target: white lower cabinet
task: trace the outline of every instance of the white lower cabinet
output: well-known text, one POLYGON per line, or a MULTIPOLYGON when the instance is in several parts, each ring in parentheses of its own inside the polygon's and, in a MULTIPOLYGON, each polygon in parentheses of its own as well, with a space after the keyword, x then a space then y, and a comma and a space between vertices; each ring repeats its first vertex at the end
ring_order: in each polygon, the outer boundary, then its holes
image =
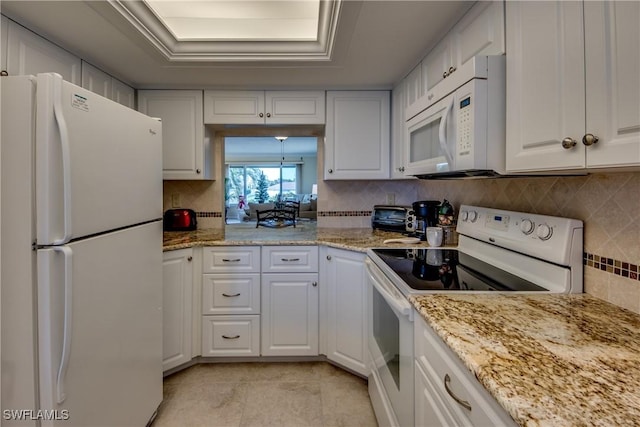
POLYGON ((192 353, 192 300, 193 266, 193 248, 173 251, 167 251, 163 255, 163 370, 166 371, 190 361, 192 353))
POLYGON ((315 356, 319 354, 319 333, 318 246, 264 246, 262 250, 262 280, 261 299, 262 303, 261 326, 261 352, 263 356, 315 356))
POLYGON ((260 295, 261 291, 260 268, 260 246, 208 247, 203 248, 202 303, 202 357, 239 356, 260 356, 260 295))
POLYGON ((245 316, 239 315, 231 315, 227 316, 203 316, 203 326, 202 357, 223 356, 259 356, 260 326, 260 315, 245 316))
POLYGON ((414 321, 415 377, 415 425, 428 425, 457 426, 461 425, 482 426, 517 426, 515 422, 462 363, 457 356, 435 333, 417 312, 414 321))
POLYGON ((365 376, 369 374, 368 363, 367 338, 366 293, 365 258, 367 254, 352 251, 325 247, 321 248, 321 285, 324 291, 326 312, 324 316, 327 348, 326 353, 328 359, 355 372, 365 376))

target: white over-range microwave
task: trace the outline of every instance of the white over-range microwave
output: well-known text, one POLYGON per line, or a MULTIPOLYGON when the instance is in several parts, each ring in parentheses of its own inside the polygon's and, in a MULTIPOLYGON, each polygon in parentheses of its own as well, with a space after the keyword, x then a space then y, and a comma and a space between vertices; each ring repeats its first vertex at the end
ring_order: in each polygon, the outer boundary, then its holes
POLYGON ((505 111, 506 94, 505 89, 505 56, 479 56, 471 59, 432 89, 424 98, 427 104, 421 112, 406 121, 405 174, 425 178, 442 178, 502 175, 505 169, 506 134, 505 111))

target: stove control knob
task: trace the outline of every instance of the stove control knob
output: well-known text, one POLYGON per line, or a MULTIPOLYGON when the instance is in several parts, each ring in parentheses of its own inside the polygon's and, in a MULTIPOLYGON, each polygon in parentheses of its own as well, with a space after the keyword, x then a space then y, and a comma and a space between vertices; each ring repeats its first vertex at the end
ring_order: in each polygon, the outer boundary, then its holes
POLYGON ((535 226, 534 222, 528 219, 523 219, 520 224, 520 229, 524 235, 529 235, 534 231, 535 227, 535 226))
POLYGON ((477 211, 473 210, 474 211, 470 211, 468 215, 469 221, 474 222, 477 220, 478 216, 478 215, 477 211))
POLYGON ((468 212, 466 211, 462 211, 461 214, 462 221, 466 222, 468 219, 468 212))
POLYGON ((542 240, 547 240, 551 238, 553 231, 553 230, 549 225, 545 224, 539 224, 537 228, 536 233, 538 237, 542 240))

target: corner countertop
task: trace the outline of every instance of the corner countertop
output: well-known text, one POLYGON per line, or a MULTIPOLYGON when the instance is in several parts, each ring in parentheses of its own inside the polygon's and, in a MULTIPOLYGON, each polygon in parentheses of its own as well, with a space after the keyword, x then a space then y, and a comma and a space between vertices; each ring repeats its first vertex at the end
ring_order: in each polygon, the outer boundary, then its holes
POLYGON ((484 386, 521 426, 605 426, 640 425, 640 316, 586 294, 570 295, 547 294, 543 295, 462 295, 441 294, 410 297, 411 302, 427 322, 475 375, 484 386))
MULTIPOLYGON (((228 225, 224 228, 200 229, 194 231, 176 232, 164 232, 163 245, 163 251, 206 246, 255 245, 314 245, 321 244, 338 248, 364 252, 369 248, 382 247, 405 247, 409 245, 395 243, 385 244, 384 240, 394 238, 405 237, 399 233, 374 230, 367 228, 317 228, 315 223, 301 223, 295 227, 275 228, 256 227, 250 224, 228 225)), ((425 241, 411 246, 422 247, 429 247, 425 241)))

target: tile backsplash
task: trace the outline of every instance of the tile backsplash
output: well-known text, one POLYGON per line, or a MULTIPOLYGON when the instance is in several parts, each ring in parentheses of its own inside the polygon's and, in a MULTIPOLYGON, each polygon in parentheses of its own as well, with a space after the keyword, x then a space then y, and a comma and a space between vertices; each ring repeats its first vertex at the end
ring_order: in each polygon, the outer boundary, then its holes
POLYGON ((409 204, 416 200, 449 200, 457 210, 461 204, 466 204, 580 219, 584 222, 585 282, 585 291, 615 304, 640 313, 640 283, 637 270, 640 263, 640 172, 601 173, 582 176, 428 181, 422 180, 382 181, 324 181, 319 188, 319 212, 318 225, 330 227, 370 227, 370 219, 367 215, 355 216, 351 215, 339 216, 339 211, 354 212, 370 210, 373 205, 386 203, 388 194, 392 196, 397 204, 409 204), (589 256, 606 259, 605 263, 589 263, 589 256), (620 268, 625 264, 629 265, 628 269, 620 268), (616 270, 616 264, 622 266, 616 270))

